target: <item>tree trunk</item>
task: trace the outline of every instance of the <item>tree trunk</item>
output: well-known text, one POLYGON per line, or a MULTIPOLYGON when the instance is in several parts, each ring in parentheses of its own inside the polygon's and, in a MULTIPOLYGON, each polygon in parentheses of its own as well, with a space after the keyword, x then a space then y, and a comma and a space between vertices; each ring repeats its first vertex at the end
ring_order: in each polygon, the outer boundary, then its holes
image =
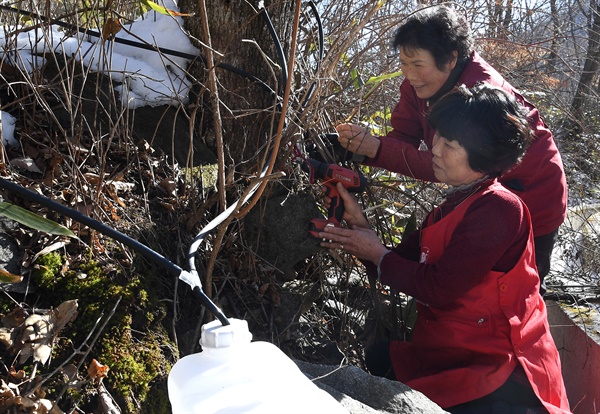
POLYGON ((584 64, 574 97, 571 106, 571 110, 573 115, 580 125, 584 125, 584 106, 585 96, 589 94, 593 89, 593 81, 600 66, 600 3, 593 0, 590 1, 590 13, 591 15, 588 33, 588 47, 586 53, 586 58, 584 64))
POLYGON ((500 34, 502 38, 507 39, 509 34, 510 33, 511 33, 510 29, 510 25, 512 21, 513 4, 513 0, 507 0, 506 8, 504 11, 504 16, 502 24, 502 33, 500 34))
POLYGON ((550 0, 551 19, 552 25, 552 37, 550 49, 550 54, 548 59, 548 63, 549 69, 552 74, 555 72, 558 60, 558 53, 560 29, 560 22, 558 16, 558 12, 556 2, 556 0, 550 0))
MULTIPOLYGON (((252 4, 245 0, 206 1, 206 4, 213 52, 217 67, 216 74, 219 86, 220 109, 226 164, 235 166, 238 171, 254 170, 259 158, 265 151, 265 145, 275 132, 280 111, 275 93, 281 98, 285 86, 283 81, 286 68, 277 50, 277 43, 269 32, 265 11, 254 8, 252 4)), ((197 114, 202 120, 197 122, 199 135, 210 144, 214 144, 214 132, 210 112, 206 66, 199 62, 189 70, 197 80, 195 89, 201 109, 197 114)), ((290 1, 278 2, 267 0, 265 4, 266 12, 270 17, 287 61, 292 30, 294 3, 290 1)), ((195 39, 205 40, 200 17, 187 18, 186 28, 195 39)), ((179 5, 182 11, 187 13, 192 12, 199 16, 198 0, 182 0, 179 5)), ((200 50, 206 50, 198 43, 200 50)))

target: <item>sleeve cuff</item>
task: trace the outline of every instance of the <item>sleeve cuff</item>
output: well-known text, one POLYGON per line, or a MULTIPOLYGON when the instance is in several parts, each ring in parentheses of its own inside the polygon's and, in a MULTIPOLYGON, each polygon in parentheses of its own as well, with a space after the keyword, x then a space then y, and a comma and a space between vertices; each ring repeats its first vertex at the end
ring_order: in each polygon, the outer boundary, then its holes
POLYGON ((377 267, 377 279, 380 283, 381 273, 381 267, 383 260, 385 257, 387 255, 392 252, 392 251, 388 249, 380 258, 377 267))

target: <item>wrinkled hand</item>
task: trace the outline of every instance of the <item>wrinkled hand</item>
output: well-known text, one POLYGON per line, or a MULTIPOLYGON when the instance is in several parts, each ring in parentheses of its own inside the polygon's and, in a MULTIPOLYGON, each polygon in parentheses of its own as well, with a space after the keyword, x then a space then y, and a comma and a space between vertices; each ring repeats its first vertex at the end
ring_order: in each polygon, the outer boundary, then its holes
POLYGON ((380 144, 379 139, 373 137, 367 129, 354 124, 345 123, 335 126, 339 136, 338 141, 342 147, 352 152, 360 155, 364 155, 370 158, 375 158, 380 144))
POLYGON ((380 257, 389 250, 382 244, 377 235, 373 230, 365 228, 357 227, 351 229, 327 225, 323 232, 317 233, 324 241, 320 243, 322 247, 333 249, 339 248, 361 259, 370 261, 376 264, 379 262, 380 257))
MULTIPOLYGON (((387 248, 383 245, 375 232, 371 230, 368 222, 356 198, 347 191, 341 183, 337 183, 336 188, 344 202, 344 214, 343 219, 350 228, 344 228, 332 226, 326 226, 323 232, 318 232, 318 237, 324 239, 320 246, 332 249, 340 248, 345 251, 361 259, 369 260, 374 263, 378 263, 380 256, 387 252, 387 248)), ((323 200, 325 207, 329 208, 331 200, 328 196, 324 196, 323 200)))

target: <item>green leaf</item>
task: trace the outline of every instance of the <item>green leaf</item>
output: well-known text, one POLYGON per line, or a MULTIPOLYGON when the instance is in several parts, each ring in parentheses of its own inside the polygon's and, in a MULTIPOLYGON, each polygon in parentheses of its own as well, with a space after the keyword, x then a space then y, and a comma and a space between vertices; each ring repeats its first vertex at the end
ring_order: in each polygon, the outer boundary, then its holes
POLYGON ((179 16, 188 17, 193 15, 194 14, 180 13, 180 12, 169 9, 166 8, 152 1, 148 0, 141 0, 140 3, 142 7, 146 6, 155 11, 159 13, 164 15, 179 16))
POLYGON ((359 72, 355 67, 350 70, 350 74, 353 81, 354 87, 358 89, 362 87, 364 84, 364 82, 359 72))
POLYGON ((395 78, 402 75, 402 71, 396 71, 398 72, 371 77, 363 85, 373 85, 369 91, 365 95, 363 99, 367 98, 386 80, 395 78))
POLYGON ((378 76, 370 77, 365 84, 377 84, 385 80, 392 79, 402 75, 402 71, 399 71, 395 72, 378 76))
POLYGON ((33 229, 55 235, 66 236, 76 238, 77 236, 67 228, 53 221, 47 219, 18 206, 5 202, 0 202, 0 214, 33 229))

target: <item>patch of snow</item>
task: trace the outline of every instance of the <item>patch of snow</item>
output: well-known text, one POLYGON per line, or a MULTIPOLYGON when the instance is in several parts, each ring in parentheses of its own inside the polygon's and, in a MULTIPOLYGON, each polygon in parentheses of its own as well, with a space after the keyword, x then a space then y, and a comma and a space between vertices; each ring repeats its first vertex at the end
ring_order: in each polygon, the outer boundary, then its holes
MULTIPOLYGON (((0 54, 11 63, 29 72, 43 64, 42 54, 51 52, 68 57, 73 56, 94 71, 99 71, 111 76, 112 79, 121 83, 118 91, 122 100, 131 108, 147 105, 156 106, 186 101, 191 84, 185 77, 185 70, 189 62, 186 58, 162 55, 157 52, 108 41, 104 42, 99 38, 78 33, 67 35, 58 25, 50 28, 39 28, 35 30, 3 30, 0 34, 0 46, 5 52, 0 54), (6 37, 6 33, 19 33, 16 37, 6 37)), ((183 18, 161 14, 151 11, 125 26, 126 30, 121 30, 115 37, 139 42, 141 38, 152 45, 196 56, 200 53, 192 44, 182 28, 183 18)), ((173 0, 166 0, 163 5, 170 10, 179 11, 173 0)))
POLYGON ((0 110, 0 119, 2 135, 1 136, 2 140, 2 144, 6 146, 18 146, 18 141, 15 137, 14 133, 16 120, 13 116, 6 112, 0 110))

